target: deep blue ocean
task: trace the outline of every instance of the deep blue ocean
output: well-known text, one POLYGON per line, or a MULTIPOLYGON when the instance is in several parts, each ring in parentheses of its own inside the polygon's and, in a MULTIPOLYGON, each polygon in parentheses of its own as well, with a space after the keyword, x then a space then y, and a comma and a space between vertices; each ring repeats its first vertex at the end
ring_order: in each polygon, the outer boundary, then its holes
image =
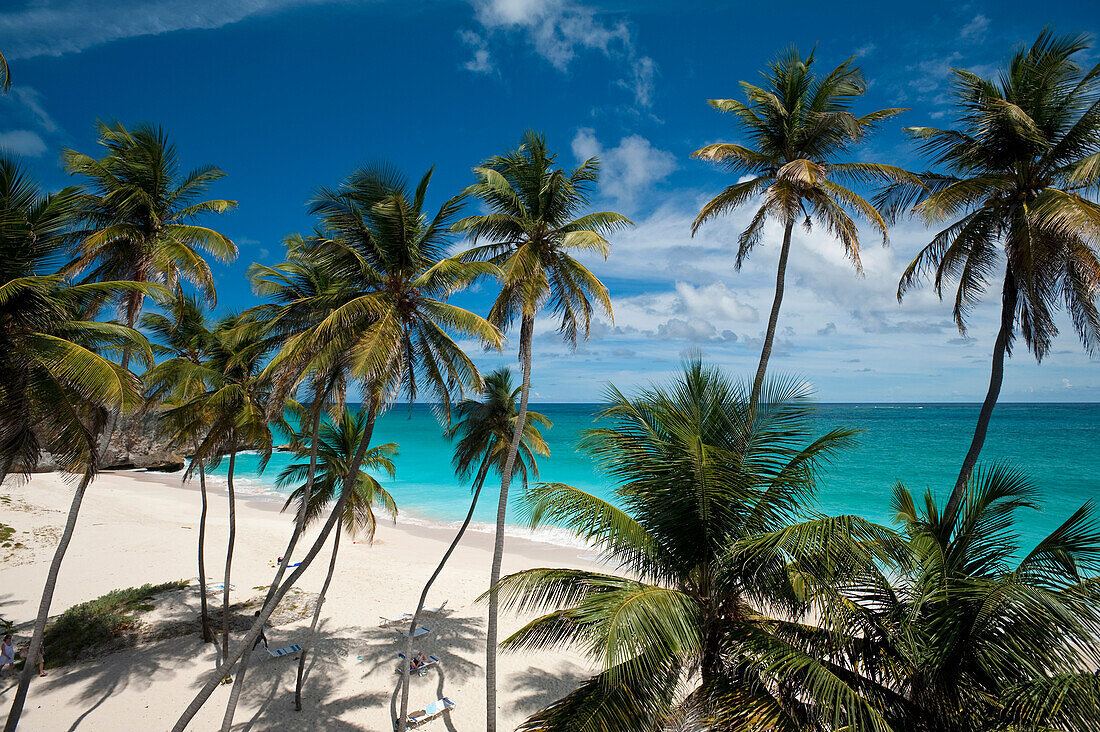
MULTIPOLYGON (((839 426, 860 429, 857 445, 844 453, 825 470, 818 494, 819 509, 829 514, 854 513, 875 521, 889 522, 889 494, 896 481, 902 481, 917 495, 927 487, 942 495, 949 492, 972 435, 979 405, 913 404, 819 404, 814 419, 818 434, 839 426)), ((1095 462, 1100 441, 1100 404, 1001 404, 996 407, 981 462, 1004 461, 1024 471, 1035 481, 1042 495, 1041 511, 1021 511, 1018 524, 1026 544, 1030 546, 1063 522, 1080 504, 1100 496, 1100 475, 1095 462)), ((380 418, 375 433, 375 443, 396 442, 400 447, 396 480, 382 479, 400 507, 401 517, 447 523, 460 522, 469 506, 470 488, 457 480, 451 466, 451 444, 428 406, 395 407, 380 418)), ((606 498, 613 498, 612 486, 599 475, 590 459, 575 449, 580 432, 591 426, 599 404, 539 404, 531 407, 553 420, 553 428, 545 432, 552 454, 539 460, 540 480, 567 483, 606 498)), ((275 453, 264 475, 256 473, 257 457, 246 453, 238 458, 239 488, 244 492, 272 494, 279 470, 293 459, 289 453, 275 453)), ((496 496, 487 489, 477 509, 476 521, 488 524, 495 519, 496 496)), ((224 476, 227 467, 224 461, 214 474, 224 476)), ((513 511, 510 521, 519 521, 513 511)))

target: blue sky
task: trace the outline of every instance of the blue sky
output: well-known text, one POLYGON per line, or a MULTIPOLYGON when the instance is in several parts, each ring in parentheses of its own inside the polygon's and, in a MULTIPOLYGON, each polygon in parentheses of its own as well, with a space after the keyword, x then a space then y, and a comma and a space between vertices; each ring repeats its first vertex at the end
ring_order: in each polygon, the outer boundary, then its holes
MULTIPOLYGON (((892 3, 825 3, 583 2, 579 0, 450 0, 351 2, 316 0, 206 0, 110 3, 75 0, 9 0, 0 11, 0 46, 13 67, 14 87, 0 102, 0 146, 21 154, 45 186, 70 184, 57 159, 62 147, 95 152, 95 119, 158 123, 169 130, 187 167, 213 162, 229 173, 212 194, 240 201, 237 211, 209 221, 239 243, 239 262, 216 268, 220 310, 241 309, 255 302, 243 274, 250 262, 278 263, 283 236, 312 227, 304 205, 316 185, 334 185, 357 165, 386 159, 414 178, 435 164, 432 192, 437 204, 469 183, 471 165, 514 144, 527 126, 543 131, 565 165, 598 153, 605 169, 595 205, 630 215, 638 227, 615 238, 609 260, 589 262, 613 292, 615 323, 597 322, 591 341, 573 354, 557 340, 550 322, 539 322, 534 390, 541 401, 593 401, 608 380, 624 387, 660 379, 676 367, 685 349, 701 348, 707 358, 746 375, 753 370, 774 284, 775 231, 739 273, 732 267, 731 246, 746 217, 739 213, 707 226, 693 239, 688 225, 703 202, 731 180, 689 155, 708 142, 738 139, 730 120, 708 108, 707 98, 735 96, 784 47, 816 48, 823 67, 856 55, 871 85, 859 108, 911 107, 858 151, 861 158, 922 168, 901 130, 905 125, 950 125, 945 82, 952 66, 990 74, 1018 42, 1031 40, 1046 23, 1063 33, 1100 31, 1100 5, 1090 0, 1049 3, 924 3, 919 11, 892 3)), ((796 234, 773 368, 807 377, 823 401, 977 401, 984 395, 997 311, 996 291, 973 315, 967 340, 950 323, 950 307, 927 291, 913 292, 900 306, 894 297, 898 274, 931 234, 906 221, 893 230, 888 250, 864 236, 865 278, 858 278, 834 241, 822 232, 796 234)), ((1087 357, 1064 321, 1063 333, 1041 367, 1021 349, 1008 365, 1002 399, 1009 401, 1100 401, 1100 361, 1087 357)), ((514 354, 486 354, 474 349, 483 368, 514 363, 514 354)), ((460 302, 484 312, 491 297, 489 284, 460 302)))

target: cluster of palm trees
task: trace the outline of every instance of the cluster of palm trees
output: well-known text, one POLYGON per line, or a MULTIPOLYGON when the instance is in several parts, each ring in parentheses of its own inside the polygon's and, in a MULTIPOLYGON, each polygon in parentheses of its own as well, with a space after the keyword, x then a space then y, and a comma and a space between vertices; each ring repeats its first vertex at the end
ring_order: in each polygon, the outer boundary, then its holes
MULTIPOLYGON (((315 230, 286 239, 285 263, 248 270, 260 306, 211 322, 202 302, 181 289, 188 282, 213 306, 215 284, 206 258, 235 259, 234 242, 201 222, 237 204, 204 196, 223 173, 211 165, 181 174, 176 151, 160 128, 100 124, 100 157, 65 150, 64 163, 82 185, 44 194, 12 159, 0 160, 0 477, 30 472, 44 449, 80 481, 45 586, 28 656, 38 653, 58 573, 85 491, 104 462, 123 415, 154 408, 173 444, 191 456, 187 476, 198 475, 202 505, 198 550, 202 635, 218 648, 216 667, 172 729, 183 730, 221 682, 234 682, 221 728, 231 728, 254 643, 271 613, 332 538, 331 560, 300 661, 295 699, 300 710, 308 654, 335 566, 341 531, 373 535, 376 508, 395 516, 397 505, 370 471, 393 472, 397 445, 373 443, 377 418, 398 399, 429 401, 456 442, 454 466, 473 486, 470 512, 420 596, 409 630, 410 642, 429 590, 466 530, 490 472, 500 476, 495 544, 487 587, 486 730, 496 732, 496 650, 574 645, 602 670, 575 692, 528 719, 527 730, 1087 730, 1097 726, 1100 534, 1087 505, 1024 557, 1012 527, 1014 511, 1034 505, 1034 488, 1011 470, 975 467, 1017 327, 1040 360, 1056 332, 1052 314, 1063 301, 1086 350, 1100 337, 1100 265, 1093 249, 1100 232, 1100 65, 1086 71, 1076 63, 1087 43, 1045 33, 1015 54, 997 82, 955 71, 960 130, 911 129, 938 170, 923 172, 850 160, 866 133, 903 110, 851 111, 867 86, 851 61, 819 76, 813 56, 785 53, 740 100, 711 101, 737 118, 744 141, 709 145, 695 155, 724 165, 741 178, 704 207, 692 228, 746 204, 758 207, 739 239, 738 268, 774 221, 783 229, 775 295, 756 375, 745 386, 693 359, 673 385, 629 397, 612 388, 601 427, 589 431, 583 445, 618 484, 616 506, 562 484, 533 484, 547 420, 529 409, 534 336, 540 315, 552 320, 569 345, 587 337, 594 314, 613 315, 608 289, 574 255, 610 253, 609 237, 631 223, 618 213, 588 210, 600 168, 596 158, 564 171, 540 135, 528 131, 517 147, 474 168, 474 183, 433 211, 426 206, 431 170, 413 184, 387 165, 362 167, 309 201, 315 230), (852 437, 842 428, 813 439, 804 387, 767 377, 795 224, 825 227, 860 271, 859 217, 882 234, 902 214, 949 224, 908 267, 898 297, 932 273, 936 290, 958 281, 954 315, 960 328, 1004 258, 1003 306, 989 393, 955 487, 942 510, 930 493, 921 508, 901 485, 894 492, 898 531, 852 517, 824 517, 811 510, 816 474, 852 437), (234 469, 240 450, 273 451, 273 426, 290 435, 300 460, 281 473, 294 525, 259 614, 244 637, 231 638, 229 595, 235 535, 234 469), (568 525, 603 550, 620 573, 535 569, 500 578, 512 478, 522 480, 528 520, 568 525), (229 523, 220 635, 211 626, 205 588, 206 470, 228 460, 229 523), (502 371, 483 378, 458 340, 498 349, 516 325, 521 382, 502 371), (447 301, 485 277, 500 290, 485 318, 447 301), (499 606, 546 613, 498 645, 499 606), (319 527, 296 568, 288 563, 309 526, 319 527), (346 407, 353 386, 363 395, 359 413, 346 407), (847 186, 882 186, 870 201, 847 186), (462 217, 471 200, 482 212, 462 217), (460 236, 471 248, 453 254, 460 236)), ((31 675, 28 667, 20 680, 5 730, 16 729, 31 675)), ((405 668, 397 729, 406 727, 409 681, 405 668)))
MULTIPOLYGON (((459 439, 455 466, 462 475, 476 471, 474 502, 491 470, 503 476, 500 513, 503 525, 509 479, 537 473, 533 456, 547 451, 537 427, 546 419, 526 411, 535 316, 544 309, 559 315, 563 336, 572 343, 588 333, 594 303, 610 314, 607 289, 572 256, 575 251, 608 251, 607 233, 629 223, 618 214, 587 211, 588 197, 599 176, 595 158, 572 171, 561 171, 541 136, 527 132, 518 148, 475 169, 476 183, 432 212, 425 207, 431 170, 414 186, 387 165, 358 169, 335 188, 319 188, 309 207, 319 222, 311 235, 288 237, 284 264, 251 267, 249 275, 264 304, 211 323, 201 301, 181 290, 188 281, 213 305, 215 292, 206 256, 232 260, 237 250, 226 236, 198 222, 234 207, 233 200, 203 200, 207 188, 224 174, 212 165, 180 174, 176 151, 162 130, 147 125, 130 130, 118 123, 100 126, 101 158, 66 150, 66 165, 85 185, 43 195, 13 160, 0 161, 4 263, 2 339, 12 347, 4 350, 3 473, 29 473, 44 448, 67 470, 82 476, 44 593, 29 653, 39 648, 60 563, 74 528, 84 490, 103 464, 123 414, 155 408, 171 443, 191 456, 187 477, 198 475, 202 501, 198 553, 202 636, 218 647, 218 668, 176 725, 181 730, 219 682, 235 681, 223 726, 228 730, 246 675, 253 637, 338 527, 373 534, 374 506, 395 515, 396 503, 367 471, 392 469, 396 445, 371 445, 376 419, 396 398, 429 400, 459 439), (236 534, 234 476, 238 452, 257 449, 264 464, 273 449, 273 426, 291 435, 302 459, 278 478, 295 487, 287 506, 295 506, 294 529, 252 632, 234 647, 230 633, 229 591, 236 534), (216 639, 207 606, 206 571, 207 470, 228 460, 229 531, 222 582, 222 626, 216 639), (518 390, 503 371, 484 380, 456 337, 500 349, 504 333, 518 318, 524 381, 518 390), (502 292, 487 319, 447 302, 450 296, 484 276, 500 280, 502 292), (288 575, 288 562, 307 525, 323 523, 316 540, 288 575), (356 383, 363 396, 364 410, 354 415, 345 406, 348 388, 356 383), (481 200, 490 213, 458 219, 468 198, 481 200), (456 256, 449 252, 456 236, 471 235, 477 246, 456 256), (455 399, 484 390, 483 401, 459 401, 457 420, 450 418, 455 399), (145 312, 146 297, 155 298, 159 311, 145 312), (147 369, 140 379, 131 367, 139 360, 147 369)), ((337 557, 339 529, 300 667, 296 700, 300 708, 305 659, 337 557)), ((7 723, 10 730, 17 724, 30 677, 24 673, 7 723)), ((498 532, 492 573, 498 578, 504 533, 498 532)), ((489 612, 494 633, 497 607, 489 612)))

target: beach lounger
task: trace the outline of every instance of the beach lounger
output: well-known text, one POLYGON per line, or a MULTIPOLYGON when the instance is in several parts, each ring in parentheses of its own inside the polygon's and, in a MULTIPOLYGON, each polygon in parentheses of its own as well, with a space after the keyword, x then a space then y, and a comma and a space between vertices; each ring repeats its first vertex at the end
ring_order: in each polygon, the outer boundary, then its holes
MULTIPOLYGON (((418 627, 414 633, 412 638, 418 638, 430 632, 429 628, 422 627, 418 627)), ((398 628, 393 628, 399 635, 403 637, 408 638, 409 634, 407 630, 402 630, 398 628)))
POLYGON ((300 652, 302 649, 300 645, 296 644, 275 650, 267 649, 271 657, 276 658, 287 655, 291 655, 300 652))
MULTIPOLYGON (((208 584, 206 588, 207 594, 215 593, 219 593, 223 592, 224 588, 224 583, 218 583, 216 584, 208 584)), ((235 591, 235 585, 231 583, 229 586, 230 591, 235 591)))
POLYGON ((456 706, 454 702, 448 698, 441 698, 429 704, 423 709, 412 712, 408 714, 407 721, 408 726, 417 727, 438 716, 452 709, 456 706))
POLYGON ((399 616, 391 617, 380 616, 380 626, 385 627, 400 622, 406 622, 411 620, 412 615, 408 613, 403 613, 399 616))
POLYGON ((444 601, 440 606, 436 607, 426 607, 422 608, 422 613, 437 614, 442 613, 446 606, 448 601, 444 601))
MULTIPOLYGON (((417 669, 416 670, 419 676, 425 676, 429 668, 439 663, 440 661, 436 656, 428 656, 428 661, 417 669)), ((402 653, 397 653, 398 657, 405 660, 405 655, 402 653)))
MULTIPOLYGON (((295 562, 297 563, 288 564, 286 568, 295 568, 300 566, 301 562, 295 562)), ((274 562, 269 562, 268 565, 270 567, 278 567, 280 563, 274 562)))

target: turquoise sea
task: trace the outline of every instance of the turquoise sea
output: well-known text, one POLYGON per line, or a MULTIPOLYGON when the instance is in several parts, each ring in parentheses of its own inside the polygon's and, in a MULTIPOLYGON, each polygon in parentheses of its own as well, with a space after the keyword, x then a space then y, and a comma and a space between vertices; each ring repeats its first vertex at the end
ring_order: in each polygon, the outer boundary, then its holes
MULTIPOLYGON (((820 432, 840 426, 862 429, 857 445, 832 464, 823 476, 817 500, 825 513, 854 513, 880 522, 889 522, 888 497, 894 483, 900 479, 917 494, 927 487, 942 493, 950 490, 971 437, 979 406, 975 404, 818 404, 814 420, 820 432)), ((1043 497, 1041 511, 1024 511, 1019 518, 1025 542, 1032 544, 1055 528, 1083 503, 1100 495, 1100 475, 1095 462, 1100 444, 1100 404, 999 404, 996 409, 982 457, 983 462, 1005 461, 1025 471, 1037 484, 1043 497)), ((454 523, 462 520, 469 505, 469 486, 458 483, 451 466, 451 446, 428 406, 394 407, 379 420, 374 441, 399 443, 396 480, 383 480, 399 504, 402 519, 454 523)), ((575 449, 580 432, 591 425, 599 404, 543 404, 531 406, 554 421, 546 435, 552 454, 540 460, 540 480, 567 483, 604 497, 612 498, 612 487, 601 478, 590 459, 575 449)), ((257 457, 246 453, 238 458, 239 490, 274 497, 274 478, 293 456, 276 452, 264 474, 256 473, 257 457)), ((494 520, 496 497, 490 491, 484 492, 475 517, 483 528, 494 520)), ((214 473, 225 476, 225 461, 214 473)), ((513 510, 510 521, 519 521, 513 510)))

